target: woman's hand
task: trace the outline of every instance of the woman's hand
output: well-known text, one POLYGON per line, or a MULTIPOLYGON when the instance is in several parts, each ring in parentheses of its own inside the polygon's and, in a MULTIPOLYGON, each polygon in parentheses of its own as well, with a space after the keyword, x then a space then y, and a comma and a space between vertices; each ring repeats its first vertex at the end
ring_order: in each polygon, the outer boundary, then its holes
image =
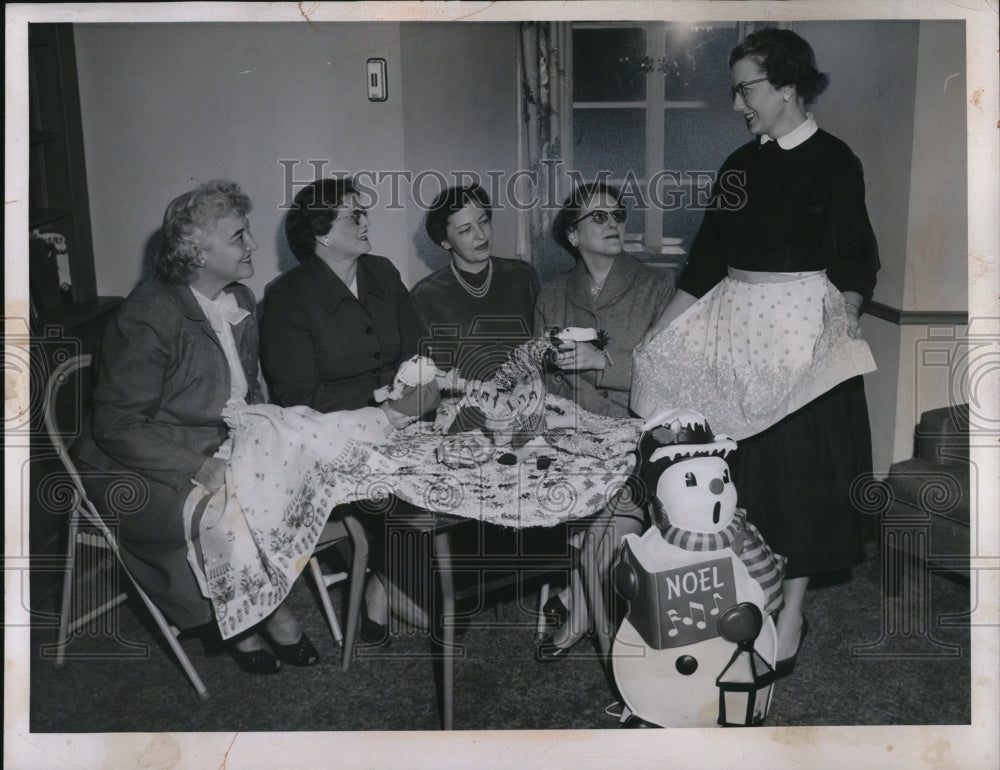
POLYGON ((646 347, 667 324, 661 324, 657 322, 647 331, 638 345, 636 346, 635 351, 638 351, 646 347))
POLYGON ((226 461, 216 457, 211 457, 206 459, 198 471, 195 475, 193 480, 211 494, 221 488, 225 482, 225 475, 227 467, 226 461))
POLYGON ((402 430, 417 421, 417 417, 404 414, 393 409, 389 406, 389 402, 383 402, 380 407, 386 415, 391 425, 397 430, 402 430))
POLYGON ((862 301, 861 295, 856 292, 847 291, 843 293, 847 323, 847 333, 849 337, 856 338, 862 337, 859 319, 860 308, 862 301))
POLYGON ((641 342, 636 346, 635 351, 643 349, 665 328, 675 319, 682 314, 697 301, 696 297, 682 290, 678 290, 660 316, 646 332, 641 342))
POLYGON ((579 342, 572 341, 561 343, 555 354, 553 361, 554 365, 563 370, 571 371, 604 370, 607 365, 607 359, 603 352, 588 342, 579 342))
POLYGON ((466 381, 461 375, 460 370, 456 367, 436 377, 439 389, 442 391, 456 391, 464 389, 466 381))

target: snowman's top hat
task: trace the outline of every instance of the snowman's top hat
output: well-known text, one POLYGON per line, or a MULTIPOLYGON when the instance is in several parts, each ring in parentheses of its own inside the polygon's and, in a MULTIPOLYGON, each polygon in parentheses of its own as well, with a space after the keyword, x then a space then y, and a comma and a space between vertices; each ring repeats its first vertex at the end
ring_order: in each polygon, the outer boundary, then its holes
POLYGON ((703 415, 691 409, 670 409, 655 416, 645 423, 637 447, 640 467, 658 464, 660 473, 674 463, 697 457, 714 456, 725 457, 737 448, 736 442, 727 435, 713 433, 703 415), (665 459, 665 464, 658 462, 665 459))

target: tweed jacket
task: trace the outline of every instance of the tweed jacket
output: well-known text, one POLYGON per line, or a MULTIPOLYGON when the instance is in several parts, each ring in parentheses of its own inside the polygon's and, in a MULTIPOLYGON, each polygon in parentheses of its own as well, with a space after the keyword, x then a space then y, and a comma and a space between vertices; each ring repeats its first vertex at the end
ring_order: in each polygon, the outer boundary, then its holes
POLYGON ((396 268, 387 258, 363 254, 357 264, 357 298, 323 261, 313 257, 278 277, 269 287, 262 304, 261 329, 261 364, 273 401, 282 406, 305 405, 322 412, 360 408, 371 404, 374 389, 390 384, 400 363, 416 351, 418 332, 409 297, 396 268))
POLYGON ((646 265, 630 255, 623 253, 617 257, 598 296, 591 295, 591 282, 582 259, 570 271, 551 280, 543 286, 535 306, 534 321, 536 337, 553 327, 590 327, 604 331, 611 337, 607 349, 610 361, 604 371, 564 372, 552 369, 546 378, 549 392, 575 400, 582 408, 597 414, 627 418, 632 375, 632 351, 675 293, 672 272, 646 265))
MULTIPOLYGON (((230 396, 230 370, 221 344, 188 285, 169 284, 158 277, 134 290, 108 325, 98 349, 92 412, 75 451, 80 459, 96 469, 115 472, 133 471, 180 491, 185 490, 206 459, 212 456, 229 433, 221 414, 230 396)), ((258 378, 258 334, 254 317, 255 301, 251 290, 237 282, 225 288, 250 315, 232 329, 248 386, 247 403, 264 401, 258 378)))

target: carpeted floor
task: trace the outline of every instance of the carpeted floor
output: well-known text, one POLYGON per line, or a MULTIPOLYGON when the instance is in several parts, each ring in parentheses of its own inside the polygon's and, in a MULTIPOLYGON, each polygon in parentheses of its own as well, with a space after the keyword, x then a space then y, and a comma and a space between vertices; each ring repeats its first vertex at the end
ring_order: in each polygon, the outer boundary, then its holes
MULTIPOLYGON (((441 727, 430 642, 425 634, 402 632, 384 651, 358 650, 348 673, 340 671, 339 649, 334 647, 309 580, 296 582, 290 604, 324 657, 316 668, 286 668, 274 678, 243 675, 228 657, 205 658, 199 640, 189 639, 183 644, 209 689, 211 699, 202 703, 167 651, 152 636, 133 601, 124 606, 96 633, 81 634, 71 641, 67 663, 59 669, 41 650, 56 639, 52 624, 34 629, 30 703, 31 732, 435 730, 441 727)), ((969 632, 959 617, 969 606, 969 588, 932 574, 927 607, 916 597, 883 600, 880 565, 874 544, 869 544, 867 561, 855 569, 852 579, 811 587, 807 599, 808 630, 794 675, 776 685, 767 725, 969 724, 970 718, 969 632), (958 622, 948 626, 948 616, 958 614, 958 622)), ((617 720, 604 711, 616 699, 589 643, 580 644, 569 659, 545 664, 534 661, 532 641, 537 594, 531 585, 521 600, 510 593, 493 595, 474 616, 455 667, 455 729, 498 729, 617 728, 617 720)), ((335 603, 340 606, 342 592, 334 588, 335 603)))

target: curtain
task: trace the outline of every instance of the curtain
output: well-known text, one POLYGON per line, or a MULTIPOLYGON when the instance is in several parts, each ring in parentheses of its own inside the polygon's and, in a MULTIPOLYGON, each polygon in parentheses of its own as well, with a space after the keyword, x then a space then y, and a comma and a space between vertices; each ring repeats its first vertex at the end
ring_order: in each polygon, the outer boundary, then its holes
POLYGON ((549 235, 552 220, 566 191, 562 172, 562 144, 571 116, 571 98, 566 67, 570 53, 571 25, 567 22, 530 21, 520 23, 519 54, 519 70, 521 87, 518 128, 519 177, 515 195, 519 204, 518 215, 517 254, 520 259, 532 261, 549 235))

